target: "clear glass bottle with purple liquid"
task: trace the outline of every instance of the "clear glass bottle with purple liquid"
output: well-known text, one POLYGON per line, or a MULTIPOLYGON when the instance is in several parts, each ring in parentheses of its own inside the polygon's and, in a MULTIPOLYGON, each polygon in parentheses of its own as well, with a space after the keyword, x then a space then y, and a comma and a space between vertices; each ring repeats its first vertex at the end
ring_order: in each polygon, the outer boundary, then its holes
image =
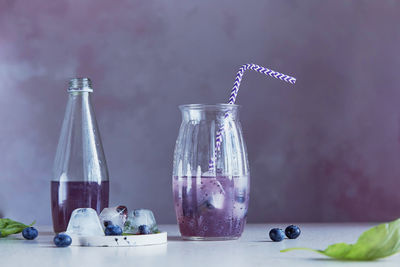
POLYGON ((51 205, 54 231, 58 233, 66 230, 72 211, 77 208, 93 208, 99 213, 106 207, 108 207, 109 197, 109 180, 107 167, 102 145, 93 108, 91 102, 91 94, 93 91, 90 79, 86 78, 75 78, 70 81, 68 92, 69 96, 55 159, 53 173, 53 178, 51 182, 51 205))
POLYGON ((245 143, 243 137, 238 115, 239 106, 226 104, 209 105, 197 104, 179 106, 182 113, 182 121, 175 147, 173 169, 173 193, 176 215, 182 237, 189 240, 227 240, 240 238, 246 222, 249 199, 249 180, 250 176, 245 143))

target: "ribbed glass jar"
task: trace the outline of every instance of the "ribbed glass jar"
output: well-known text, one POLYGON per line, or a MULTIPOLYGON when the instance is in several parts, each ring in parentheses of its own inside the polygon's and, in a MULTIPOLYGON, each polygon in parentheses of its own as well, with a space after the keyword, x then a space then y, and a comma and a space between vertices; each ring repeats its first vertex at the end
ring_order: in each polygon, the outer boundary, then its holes
POLYGON ((239 106, 224 104, 209 105, 197 104, 183 105, 179 107, 182 113, 182 121, 175 147, 173 169, 173 195, 176 214, 182 238, 192 240, 226 240, 239 238, 243 231, 246 221, 249 199, 249 188, 250 176, 246 148, 239 119, 239 106), (219 150, 217 137, 220 133, 221 139, 219 150))

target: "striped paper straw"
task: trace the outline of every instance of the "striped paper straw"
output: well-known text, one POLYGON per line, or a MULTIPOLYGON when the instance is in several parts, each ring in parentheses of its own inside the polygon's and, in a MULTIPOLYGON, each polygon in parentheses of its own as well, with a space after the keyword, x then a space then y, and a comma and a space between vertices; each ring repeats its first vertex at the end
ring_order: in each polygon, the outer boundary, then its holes
MULTIPOLYGON (((237 96, 242 79, 244 72, 249 69, 256 71, 277 79, 293 84, 296 82, 296 78, 281 73, 261 66, 254 64, 245 64, 240 67, 236 75, 235 81, 232 89, 228 104, 234 104, 237 96)), ((216 136, 215 147, 215 152, 213 158, 209 162, 209 170, 214 170, 214 166, 218 152, 220 151, 222 139, 222 134, 224 125, 222 124, 218 131, 216 136)), ((230 115, 227 111, 224 118, 226 118, 230 115)))

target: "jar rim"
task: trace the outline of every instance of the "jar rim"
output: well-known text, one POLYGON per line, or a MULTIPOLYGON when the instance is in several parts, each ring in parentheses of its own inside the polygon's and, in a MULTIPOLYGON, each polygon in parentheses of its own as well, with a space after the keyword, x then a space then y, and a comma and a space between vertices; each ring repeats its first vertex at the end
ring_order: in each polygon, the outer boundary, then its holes
POLYGON ((216 104, 186 104, 180 105, 177 107, 181 110, 189 110, 187 109, 194 110, 235 110, 241 108, 241 105, 234 104, 218 103, 216 104))

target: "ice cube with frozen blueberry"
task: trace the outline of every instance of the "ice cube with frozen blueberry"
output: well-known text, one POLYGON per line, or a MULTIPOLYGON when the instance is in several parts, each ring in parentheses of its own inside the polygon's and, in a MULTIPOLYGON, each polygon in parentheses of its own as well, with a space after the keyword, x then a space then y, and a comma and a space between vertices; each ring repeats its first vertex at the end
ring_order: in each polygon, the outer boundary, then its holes
POLYGON ((219 209, 223 209, 225 200, 225 191, 223 187, 221 182, 216 178, 208 178, 206 179, 202 179, 202 184, 199 189, 198 200, 199 201, 198 208, 201 212, 205 212, 210 210, 219 209))
POLYGON ((104 229, 109 225, 116 225, 123 229, 127 218, 128 211, 126 207, 124 206, 117 206, 115 207, 104 208, 99 216, 99 218, 104 229))
POLYGON ((236 218, 244 218, 247 214, 247 204, 249 197, 247 189, 246 191, 247 186, 245 183, 243 186, 243 181, 241 185, 239 180, 236 185, 237 187, 234 198, 235 200, 233 204, 233 216, 236 218))
POLYGON ((124 233, 133 234, 140 234, 140 232, 139 227, 145 225, 149 228, 151 233, 155 233, 159 232, 153 212, 151 210, 143 209, 137 209, 130 212, 124 226, 124 233))
POLYGON ((73 211, 68 225, 66 233, 69 235, 90 236, 103 236, 105 235, 98 216, 96 211, 91 208, 78 208, 73 211))

